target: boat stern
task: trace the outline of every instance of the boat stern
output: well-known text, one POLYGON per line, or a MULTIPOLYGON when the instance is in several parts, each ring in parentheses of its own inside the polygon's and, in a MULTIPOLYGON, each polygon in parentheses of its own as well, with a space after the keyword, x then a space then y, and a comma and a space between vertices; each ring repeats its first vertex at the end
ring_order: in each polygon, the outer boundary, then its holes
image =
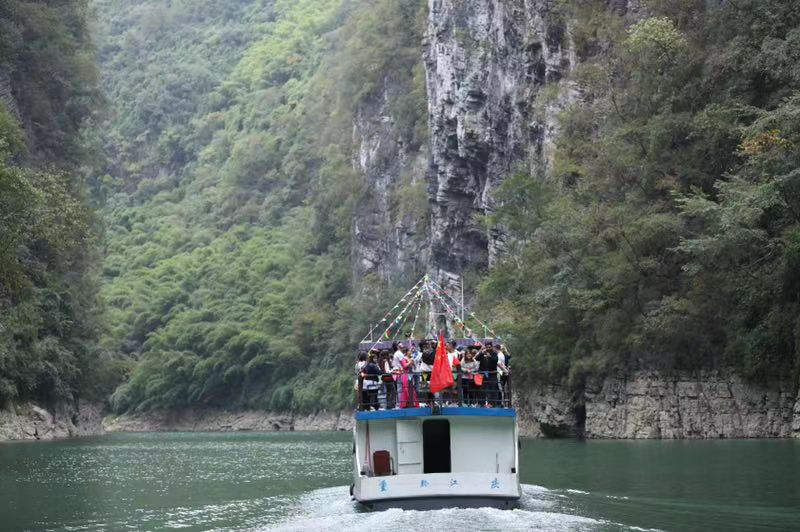
POLYGON ((518 473, 518 438, 515 411, 511 409, 465 407, 461 408, 444 408, 434 414, 430 408, 406 409, 357 413, 354 431, 354 460, 355 472, 352 497, 371 510, 395 507, 410 509, 426 509, 464 507, 513 508, 522 495, 518 473))

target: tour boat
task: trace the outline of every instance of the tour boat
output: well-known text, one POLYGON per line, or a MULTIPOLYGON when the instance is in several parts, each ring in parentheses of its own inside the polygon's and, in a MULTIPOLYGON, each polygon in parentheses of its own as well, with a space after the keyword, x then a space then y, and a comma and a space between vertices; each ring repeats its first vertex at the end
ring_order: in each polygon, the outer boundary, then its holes
POLYGON ((357 412, 354 433, 354 451, 355 479, 352 491, 354 499, 371 510, 398 507, 406 509, 432 509, 450 507, 479 507, 512 508, 520 497, 518 434, 515 413, 512 408, 444 407, 436 411, 429 407, 365 412, 357 412))
MULTIPOLYGON (((352 498, 368 509, 378 510, 392 508, 425 510, 443 508, 491 507, 505 509, 514 507, 520 498, 518 427, 515 410, 511 405, 510 388, 497 392, 497 398, 465 396, 461 372, 455 371, 454 387, 435 397, 426 393, 419 374, 407 377, 421 394, 413 404, 390 404, 386 402, 387 387, 395 386, 395 382, 381 383, 382 399, 377 408, 361 406, 355 413, 354 433, 354 482, 351 488, 352 498)), ((493 339, 476 339, 462 313, 455 312, 458 302, 447 302, 448 293, 426 276, 416 294, 413 288, 395 308, 402 307, 406 298, 414 298, 403 312, 413 312, 415 300, 418 307, 424 307, 436 326, 434 300, 446 310, 442 313, 462 335, 457 341, 459 346, 485 344, 493 339)), ((361 351, 391 347, 392 329, 406 320, 401 320, 385 318, 375 328, 381 328, 381 340, 361 342, 361 351)), ((403 341, 418 345, 411 337, 416 328, 416 323, 403 341)), ((489 379, 495 387, 499 381, 489 379)))

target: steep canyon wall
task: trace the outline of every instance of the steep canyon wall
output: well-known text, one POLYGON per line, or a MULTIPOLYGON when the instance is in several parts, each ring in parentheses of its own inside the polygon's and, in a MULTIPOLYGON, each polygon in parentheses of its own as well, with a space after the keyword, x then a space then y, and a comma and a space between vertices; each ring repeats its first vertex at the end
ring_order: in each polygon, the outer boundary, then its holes
POLYGON ((361 107, 354 124, 354 166, 365 178, 369 197, 359 208, 354 221, 354 273, 359 276, 372 272, 386 279, 425 270, 444 285, 454 286, 463 272, 485 268, 503 249, 505 238, 501 231, 487 231, 476 218, 493 210, 492 190, 514 171, 543 172, 552 153, 558 110, 575 95, 567 83, 559 89, 559 96, 544 104, 537 104, 537 94, 547 86, 559 85, 576 61, 566 22, 552 10, 552 2, 541 0, 494 0, 483 2, 465 2, 457 0, 429 0, 428 25, 423 46, 427 98, 429 140, 425 147, 409 150, 399 136, 388 101, 397 86, 387 79, 382 96, 361 107), (428 217, 420 231, 419 216, 392 218, 393 195, 404 182, 413 182, 426 181, 428 217))
POLYGON ((574 391, 562 386, 548 385, 534 386, 519 395, 516 402, 520 415, 521 432, 530 436, 582 436, 587 438, 680 439, 800 437, 800 397, 791 379, 761 383, 748 382, 732 372, 722 371, 676 372, 668 374, 652 371, 638 371, 628 374, 620 374, 590 380, 583 391, 574 391))
MULTIPOLYGON (((384 103, 393 86, 388 82, 383 99, 361 109, 353 129, 358 150, 353 164, 366 178, 370 201, 356 214, 354 248, 357 276, 373 272, 388 280, 423 268, 445 286, 456 287, 462 273, 487 267, 503 252, 506 236, 500 231, 487 231, 477 219, 496 208, 491 192, 509 175, 519 170, 544 176, 552 159, 558 125, 556 117, 564 105, 581 94, 566 78, 579 60, 570 35, 570 23, 556 11, 556 2, 545 0, 490 0, 470 3, 462 0, 428 0, 428 23, 423 48, 427 98, 429 139, 426 147, 409 153, 396 134, 390 108, 384 103), (386 223, 393 192, 410 175, 414 181, 425 179, 429 212, 424 232, 414 228, 414 218, 386 223), (537 98, 547 89, 548 98, 537 98)), ((560 386, 537 386, 516 392, 523 430, 528 435, 584 435, 590 438, 661 438, 784 437, 800 435, 800 406, 796 386, 790 381, 753 384, 728 371, 666 374, 640 371, 597 379, 579 393, 560 386)), ((646 15, 638 1, 613 0, 606 7, 635 21, 646 15)))
POLYGON ((454 281, 464 270, 485 268, 503 249, 504 235, 481 227, 475 217, 493 210, 492 190, 513 171, 540 172, 545 168, 555 129, 554 115, 560 99, 549 106, 535 108, 537 94, 546 86, 559 83, 575 62, 565 22, 552 14, 549 2, 520 1, 463 2, 455 0, 432 0, 429 4, 429 29, 425 52, 431 144, 430 167, 428 177, 432 209, 430 241, 431 251, 430 271, 442 282, 454 281))

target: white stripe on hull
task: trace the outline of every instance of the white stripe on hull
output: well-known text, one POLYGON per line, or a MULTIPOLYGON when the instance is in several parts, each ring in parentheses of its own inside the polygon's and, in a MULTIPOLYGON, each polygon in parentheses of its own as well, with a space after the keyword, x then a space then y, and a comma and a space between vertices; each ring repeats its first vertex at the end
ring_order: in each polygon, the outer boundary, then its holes
POLYGON ((380 477, 361 477, 357 479, 354 488, 354 498, 361 503, 388 501, 396 499, 443 498, 456 498, 519 499, 520 489, 518 474, 462 473, 437 473, 435 474, 415 474, 380 477))

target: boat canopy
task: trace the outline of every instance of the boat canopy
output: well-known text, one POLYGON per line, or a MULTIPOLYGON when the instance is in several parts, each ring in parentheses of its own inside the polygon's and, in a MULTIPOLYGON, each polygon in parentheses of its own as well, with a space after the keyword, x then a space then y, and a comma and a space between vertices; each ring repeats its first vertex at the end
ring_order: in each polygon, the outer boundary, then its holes
POLYGON ((359 344, 359 350, 368 351, 373 348, 384 349, 391 347, 393 342, 410 342, 415 345, 425 339, 436 339, 441 331, 450 339, 457 342, 458 346, 473 345, 477 342, 485 343, 491 341, 503 341, 490 327, 465 307, 462 296, 461 301, 426 274, 387 312, 379 322, 371 325, 369 331, 359 344))

